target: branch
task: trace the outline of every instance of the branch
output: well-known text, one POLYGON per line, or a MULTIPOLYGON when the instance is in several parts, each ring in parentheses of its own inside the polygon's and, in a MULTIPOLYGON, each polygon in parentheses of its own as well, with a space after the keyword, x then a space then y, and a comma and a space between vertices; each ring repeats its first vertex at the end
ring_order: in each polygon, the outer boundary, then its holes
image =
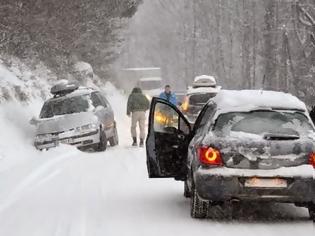
POLYGON ((303 14, 304 12, 304 18, 305 16, 307 20, 307 21, 303 19, 303 16, 300 15, 299 19, 302 24, 309 26, 315 26, 315 20, 304 8, 299 5, 297 5, 299 11, 300 10, 303 14))
POLYGON ((311 33, 310 35, 310 39, 314 47, 315 47, 315 37, 314 33, 311 33))

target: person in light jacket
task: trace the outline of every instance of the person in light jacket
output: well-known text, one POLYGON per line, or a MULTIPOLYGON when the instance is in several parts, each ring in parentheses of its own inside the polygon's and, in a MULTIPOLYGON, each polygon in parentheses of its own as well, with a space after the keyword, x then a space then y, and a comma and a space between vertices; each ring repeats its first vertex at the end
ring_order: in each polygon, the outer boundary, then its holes
POLYGON ((177 100, 175 94, 171 92, 171 87, 170 85, 166 85, 164 91, 165 92, 162 92, 159 96, 159 98, 166 100, 170 103, 176 106, 177 106, 177 100))

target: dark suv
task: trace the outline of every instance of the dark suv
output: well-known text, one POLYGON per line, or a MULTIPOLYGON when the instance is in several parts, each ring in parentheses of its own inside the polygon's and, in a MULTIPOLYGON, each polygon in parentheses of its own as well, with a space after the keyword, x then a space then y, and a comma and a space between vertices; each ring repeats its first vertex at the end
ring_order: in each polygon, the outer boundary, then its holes
POLYGON ((223 90, 204 107, 200 113, 192 130, 189 123, 183 114, 174 106, 160 99, 154 98, 151 105, 148 134, 146 142, 147 152, 147 165, 150 178, 174 178, 185 182, 184 195, 191 198, 191 216, 195 218, 203 218, 209 216, 209 210, 236 201, 265 201, 291 203, 308 208, 311 218, 315 221, 315 136, 314 127, 307 112, 305 104, 292 95, 278 92, 266 91, 231 91, 223 90))

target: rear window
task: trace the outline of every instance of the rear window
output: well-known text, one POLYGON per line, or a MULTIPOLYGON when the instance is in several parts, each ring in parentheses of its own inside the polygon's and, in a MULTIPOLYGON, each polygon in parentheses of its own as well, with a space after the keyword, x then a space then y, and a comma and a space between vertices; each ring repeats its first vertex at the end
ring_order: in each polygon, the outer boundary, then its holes
POLYGON ((210 99, 216 96, 216 93, 207 93, 203 94, 195 94, 190 96, 189 99, 189 104, 194 105, 202 105, 206 104, 209 100, 210 99))
POLYGON ((50 118, 59 115, 71 114, 90 111, 94 109, 94 107, 92 103, 90 95, 85 95, 81 96, 77 96, 69 98, 66 98, 58 100, 54 100, 46 102, 43 107, 40 114, 40 118, 50 118))
POLYGON ((233 132, 241 132, 259 135, 262 135, 268 133, 274 133, 288 135, 297 135, 301 136, 309 133, 309 131, 314 131, 314 130, 307 117, 303 113, 299 112, 289 112, 267 111, 254 111, 252 112, 234 112, 230 113, 222 114, 217 119, 214 130, 218 134, 226 136, 230 135, 233 132))
POLYGON ((153 81, 148 80, 146 81, 139 81, 138 83, 141 89, 143 90, 147 90, 160 89, 162 87, 161 80, 151 80, 153 81))

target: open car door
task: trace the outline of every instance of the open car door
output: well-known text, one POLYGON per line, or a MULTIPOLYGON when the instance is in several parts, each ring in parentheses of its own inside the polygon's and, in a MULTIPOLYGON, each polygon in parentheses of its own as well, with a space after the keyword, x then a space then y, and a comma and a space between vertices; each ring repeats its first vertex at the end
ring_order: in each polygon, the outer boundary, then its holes
POLYGON ((160 178, 173 177, 178 180, 185 180, 187 167, 186 168, 187 149, 190 138, 191 127, 189 123, 182 114, 175 106, 160 98, 153 98, 151 104, 149 119, 148 135, 146 140, 147 160, 147 166, 150 179, 151 178, 160 178))

